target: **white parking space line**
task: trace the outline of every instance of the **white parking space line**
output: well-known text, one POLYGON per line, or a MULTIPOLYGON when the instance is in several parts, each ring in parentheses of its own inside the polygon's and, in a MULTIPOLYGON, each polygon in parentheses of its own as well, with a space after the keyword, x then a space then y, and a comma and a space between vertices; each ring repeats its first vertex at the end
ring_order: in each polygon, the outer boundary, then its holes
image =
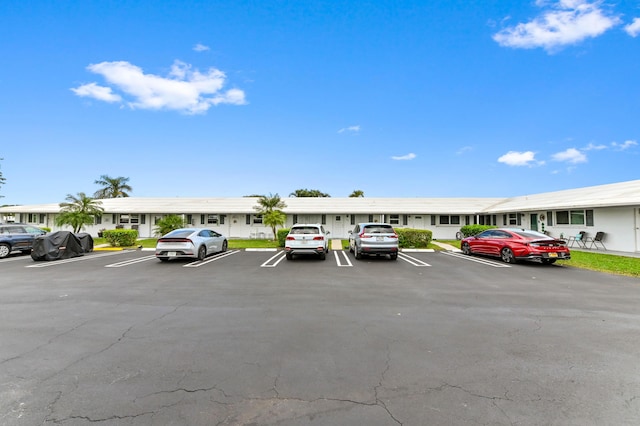
POLYGON ((285 257, 285 253, 282 251, 276 254, 259 266, 261 267, 276 267, 285 257), (279 259, 277 258, 280 257, 279 259))
POLYGON ((338 254, 338 251, 334 251, 334 254, 337 266, 342 267, 351 267, 353 266, 347 255, 345 251, 341 250, 339 252, 341 253, 346 263, 344 264, 342 263, 338 254))
POLYGON ((113 264, 105 265, 105 267, 110 268, 117 268, 127 266, 138 263, 154 259, 156 258, 154 254, 150 256, 146 256, 141 258, 127 260, 119 262, 113 264))
POLYGON ((214 255, 207 259, 201 261, 199 260, 185 265, 182 267, 187 267, 196 268, 204 265, 221 259, 230 256, 239 252, 239 250, 232 250, 234 251, 230 251, 214 255))
POLYGON ((429 267, 433 265, 431 265, 418 259, 408 255, 399 252, 398 256, 400 259, 415 266, 420 267, 429 267))
POLYGON ((511 266, 507 264, 495 262, 495 261, 479 258, 459 253, 443 251, 440 253, 450 256, 465 260, 474 262, 498 268, 510 268, 511 266))
POLYGON ((81 256, 68 259, 49 261, 32 265, 26 266, 28 268, 40 268, 56 266, 63 264, 76 262, 93 260, 104 257, 118 255, 125 253, 127 251, 114 251, 100 254, 96 254, 85 256, 81 256))

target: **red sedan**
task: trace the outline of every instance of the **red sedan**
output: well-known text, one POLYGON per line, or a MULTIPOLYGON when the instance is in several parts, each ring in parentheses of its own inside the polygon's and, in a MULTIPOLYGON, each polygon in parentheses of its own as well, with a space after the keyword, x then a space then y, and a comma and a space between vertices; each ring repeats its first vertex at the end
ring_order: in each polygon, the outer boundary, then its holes
POLYGON ((552 264, 559 260, 565 260, 570 259, 570 251, 565 240, 554 238, 536 231, 510 228, 498 228, 484 231, 474 236, 464 238, 461 243, 461 249, 466 255, 479 254, 500 257, 505 263, 514 263, 520 260, 538 261, 545 264, 552 264))

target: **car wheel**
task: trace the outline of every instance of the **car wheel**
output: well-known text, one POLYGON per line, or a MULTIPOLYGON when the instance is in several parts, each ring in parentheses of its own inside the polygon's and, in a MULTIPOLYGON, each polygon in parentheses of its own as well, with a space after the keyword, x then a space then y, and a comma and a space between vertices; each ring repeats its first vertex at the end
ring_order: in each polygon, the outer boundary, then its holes
POLYGON ((556 261, 556 259, 542 259, 542 263, 545 264, 554 264, 556 261))
POLYGON ((461 247, 462 252, 466 255, 471 255, 471 249, 469 243, 465 242, 464 242, 461 247))
POLYGON ((320 260, 325 260, 326 258, 326 254, 327 253, 323 252, 321 254, 320 252, 319 258, 320 256, 320 260))
POLYGON ((158 257, 158 259, 162 262, 167 262, 169 259, 166 257, 158 257))
POLYGON ((397 260, 398 254, 396 253, 392 254, 390 254, 390 259, 393 260, 397 260))
POLYGON ((198 250, 198 253, 197 257, 199 260, 203 260, 206 256, 206 247, 204 246, 200 246, 198 250))
POLYGON ((353 253, 354 251, 352 245, 351 247, 351 242, 349 245, 349 252, 353 253))
POLYGON ((221 250, 222 252, 226 252, 228 248, 228 244, 226 240, 225 240, 222 245, 222 249, 221 250))
POLYGON ((511 264, 516 263, 516 260, 513 253, 511 249, 507 247, 506 247, 501 250, 501 258, 505 263, 509 263, 511 264))
POLYGON ((356 259, 360 259, 362 258, 362 254, 361 253, 358 249, 357 245, 354 245, 354 254, 356 259))
POLYGON ((6 258, 11 252, 9 245, 5 244, 0 244, 0 259, 2 258, 6 258))
POLYGON ((291 260, 293 259, 293 255, 290 253, 286 253, 286 260, 291 260))

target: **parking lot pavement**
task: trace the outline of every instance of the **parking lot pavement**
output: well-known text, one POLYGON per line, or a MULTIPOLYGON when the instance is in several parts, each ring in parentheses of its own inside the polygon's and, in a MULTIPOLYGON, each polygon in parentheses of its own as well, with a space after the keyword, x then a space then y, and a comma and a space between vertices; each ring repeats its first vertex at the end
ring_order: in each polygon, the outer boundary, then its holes
POLYGON ((277 253, 234 251, 198 263, 187 260, 159 262, 147 252, 137 251, 102 256, 95 253, 71 262, 49 262, 52 266, 35 267, 28 255, 0 260, 0 424, 5 425, 331 425, 511 425, 515 424, 636 425, 640 416, 640 367, 637 361, 640 338, 640 280, 551 265, 522 264, 504 265, 491 259, 460 257, 450 253, 410 253, 406 259, 369 258, 357 261, 349 252, 332 252, 325 262, 313 257, 282 261, 272 268, 261 266, 277 253))

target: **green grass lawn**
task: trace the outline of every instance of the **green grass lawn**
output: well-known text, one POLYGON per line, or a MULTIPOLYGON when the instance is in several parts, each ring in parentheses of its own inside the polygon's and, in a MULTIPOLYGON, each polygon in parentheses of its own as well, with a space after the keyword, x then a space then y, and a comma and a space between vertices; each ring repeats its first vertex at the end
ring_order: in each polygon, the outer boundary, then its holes
MULTIPOLYGON (((640 258, 627 257, 597 252, 571 251, 572 259, 567 261, 561 261, 562 265, 608 273, 636 277, 640 277, 640 258)), ((242 239, 227 240, 229 249, 264 248, 278 248, 278 241, 268 240, 252 239, 248 240, 242 239)), ((157 239, 153 238, 141 239, 137 241, 138 246, 145 248, 155 248, 157 239)), ((460 241, 456 240, 438 240, 438 242, 446 243, 458 248, 460 247, 460 241)), ((102 238, 94 238, 94 245, 106 244, 106 239, 102 238)), ((348 240, 342 240, 342 246, 344 250, 348 250, 348 240)), ((438 246, 431 244, 427 247, 436 250, 443 250, 438 246)))

